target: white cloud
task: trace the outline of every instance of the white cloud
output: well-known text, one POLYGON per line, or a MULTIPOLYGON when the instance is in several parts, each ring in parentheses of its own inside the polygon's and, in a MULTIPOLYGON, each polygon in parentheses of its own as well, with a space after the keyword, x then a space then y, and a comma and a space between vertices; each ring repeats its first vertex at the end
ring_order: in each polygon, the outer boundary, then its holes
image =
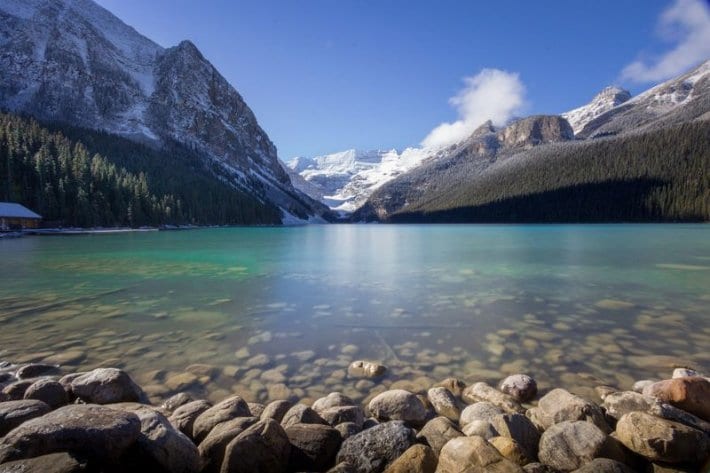
POLYGON ((458 110, 459 119, 452 123, 443 123, 433 129, 421 143, 423 147, 440 148, 457 143, 466 138, 479 126, 490 119, 495 125, 503 125, 516 114, 520 113, 525 104, 525 88, 519 78, 518 74, 495 69, 484 69, 475 76, 464 78, 465 86, 456 96, 452 97, 448 102, 458 110))
POLYGON ((639 83, 644 83, 664 80, 677 75, 685 71, 700 62, 710 58, 710 9, 705 0, 675 0, 672 5, 660 15, 658 29, 660 37, 673 44, 672 48, 661 55, 650 60, 638 60, 626 66, 621 73, 622 80, 629 80, 639 83))

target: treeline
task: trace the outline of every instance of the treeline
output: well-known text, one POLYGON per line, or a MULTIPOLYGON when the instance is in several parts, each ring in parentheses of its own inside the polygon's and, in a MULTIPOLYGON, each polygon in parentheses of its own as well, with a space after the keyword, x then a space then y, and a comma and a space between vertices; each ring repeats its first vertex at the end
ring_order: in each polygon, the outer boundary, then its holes
POLYGON ((425 195, 389 216, 389 220, 395 222, 598 222, 621 221, 710 221, 710 121, 697 121, 666 129, 613 138, 538 147, 521 154, 501 159, 480 174, 468 177, 464 184, 448 186, 442 191, 425 195))
POLYGON ((205 162, 197 152, 173 143, 159 150, 106 133, 53 124, 44 126, 31 119, 0 112, 0 199, 20 203, 42 215, 45 223, 51 225, 91 227, 96 226, 155 226, 167 224, 271 224, 280 222, 280 212, 276 208, 237 190, 224 182, 226 178, 207 168, 205 162))

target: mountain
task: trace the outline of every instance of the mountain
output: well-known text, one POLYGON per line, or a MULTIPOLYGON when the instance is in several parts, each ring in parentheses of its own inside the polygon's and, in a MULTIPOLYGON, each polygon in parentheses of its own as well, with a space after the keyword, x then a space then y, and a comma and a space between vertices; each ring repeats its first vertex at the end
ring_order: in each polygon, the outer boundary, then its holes
POLYGON ((360 207, 375 190, 385 183, 419 165, 423 159, 436 151, 417 148, 409 148, 400 153, 395 150, 383 150, 361 151, 352 149, 327 155, 312 157, 295 157, 285 163, 292 177, 295 187, 317 200, 342 213, 349 213, 360 207))
POLYGON ((0 70, 0 107, 11 112, 30 115, 44 122, 66 123, 75 126, 100 130, 156 147, 162 147, 171 142, 180 143, 201 154, 209 167, 215 164, 221 169, 219 179, 226 179, 230 185, 282 209, 286 218, 292 214, 304 219, 327 211, 325 207, 297 191, 277 158, 277 150, 241 96, 191 42, 185 40, 175 47, 164 48, 143 36, 91 0, 0 0, 0 70))
POLYGON ((643 132, 688 122, 698 119, 703 120, 710 118, 710 59, 687 73, 658 85, 605 112, 587 123, 577 134, 580 139, 604 137, 633 132, 643 132))
POLYGON ((574 139, 574 133, 568 122, 559 116, 533 116, 517 120, 505 127, 498 129, 489 121, 477 128, 466 140, 427 158, 417 167, 385 184, 374 192, 363 206, 353 213, 352 219, 358 221, 387 220, 393 214, 417 205, 430 197, 450 189, 465 186, 471 177, 482 173, 497 162, 507 157, 547 143, 559 143, 574 139))
POLYGON ((710 164, 710 62, 706 62, 688 73, 659 85, 592 118, 575 134, 565 118, 554 116, 530 117, 496 130, 489 122, 478 129, 466 140, 442 153, 423 160, 421 165, 380 186, 351 218, 356 221, 468 222, 633 221, 710 221, 710 183, 707 178, 710 164))
POLYGON ((612 86, 609 86, 604 89, 592 99, 590 103, 570 111, 562 114, 565 119, 567 119, 575 133, 580 132, 586 124, 613 108, 629 100, 632 96, 627 90, 612 86))

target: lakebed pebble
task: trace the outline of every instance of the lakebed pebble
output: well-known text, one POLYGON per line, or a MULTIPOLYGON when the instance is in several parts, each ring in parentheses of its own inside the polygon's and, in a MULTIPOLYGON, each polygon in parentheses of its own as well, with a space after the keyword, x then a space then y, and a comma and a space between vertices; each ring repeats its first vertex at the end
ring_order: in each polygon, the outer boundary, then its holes
MULTIPOLYGON (((10 386, 25 382, 24 400, 3 399, 0 405, 0 468, 30 468, 34 465, 69 464, 91 471, 158 471, 201 472, 266 471, 270 472, 321 471, 393 472, 416 471, 432 473, 490 471, 655 471, 661 468, 675 468, 667 471, 698 471, 710 458, 710 397, 706 396, 710 381, 691 370, 667 372, 667 379, 647 386, 642 394, 632 390, 633 380, 621 389, 602 385, 605 403, 599 404, 561 388, 546 390, 541 397, 518 389, 536 383, 532 378, 519 372, 501 386, 505 393, 482 382, 466 383, 453 377, 439 382, 424 376, 413 391, 369 385, 373 392, 363 406, 346 393, 336 392, 320 398, 307 398, 307 378, 298 396, 265 404, 244 401, 239 392, 225 392, 222 401, 213 403, 184 392, 162 399, 150 398, 126 371, 115 368, 101 368, 79 373, 58 372, 41 366, 1 363, 3 393, 10 386), (18 373, 38 375, 25 381, 18 380, 18 373)), ((218 375, 218 368, 195 364, 185 371, 200 379, 218 375)), ((267 389, 281 377, 261 377, 267 389)), ((233 374, 238 383, 248 371, 233 374)), ((303 355, 304 363, 313 357, 303 355)))

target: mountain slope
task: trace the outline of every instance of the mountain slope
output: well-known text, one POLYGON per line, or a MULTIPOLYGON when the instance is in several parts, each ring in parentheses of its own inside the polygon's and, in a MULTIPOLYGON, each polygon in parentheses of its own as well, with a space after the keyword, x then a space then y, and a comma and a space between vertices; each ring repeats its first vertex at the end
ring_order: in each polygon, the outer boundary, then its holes
POLYGON ((699 121, 648 132, 590 141, 574 142, 539 147, 513 156, 473 177, 463 185, 446 189, 388 215, 387 220, 393 222, 500 222, 509 223, 564 222, 701 221, 710 221, 710 121, 699 121))
POLYGON ((150 147, 105 133, 74 127, 42 126, 34 120, 0 113, 0 200, 15 201, 35 210, 43 216, 44 223, 51 226, 127 226, 195 224, 278 224, 281 218, 279 209, 275 205, 267 204, 217 179, 220 168, 208 168, 200 155, 180 144, 171 143, 160 149, 150 147))
POLYGON ((643 132, 700 119, 704 120, 710 118, 710 59, 687 73, 658 85, 605 112, 587 123, 576 135, 580 138, 587 139, 633 132, 643 132))
POLYGON ((0 0, 0 70, 0 106, 10 111, 29 114, 43 120, 102 130, 159 147, 173 141, 189 146, 220 166, 230 184, 301 217, 324 212, 325 208, 294 189, 287 174, 278 160, 276 149, 241 96, 191 42, 185 41, 172 48, 165 49, 141 35, 91 0, 0 0))
POLYGON ((364 206, 353 214, 353 220, 414 221, 444 221, 448 218, 457 221, 551 221, 658 220, 709 220, 706 203, 710 201, 708 178, 708 149, 710 122, 710 68, 707 62, 688 73, 659 85, 637 97, 613 107, 587 122, 571 142, 571 129, 548 119, 545 128, 534 117, 514 123, 502 130, 496 130, 488 124, 475 131, 468 139, 441 155, 424 160, 420 166, 383 185, 372 194, 364 206), (538 136, 528 135, 537 128, 538 136), (548 134, 538 132, 546 129, 548 134))

